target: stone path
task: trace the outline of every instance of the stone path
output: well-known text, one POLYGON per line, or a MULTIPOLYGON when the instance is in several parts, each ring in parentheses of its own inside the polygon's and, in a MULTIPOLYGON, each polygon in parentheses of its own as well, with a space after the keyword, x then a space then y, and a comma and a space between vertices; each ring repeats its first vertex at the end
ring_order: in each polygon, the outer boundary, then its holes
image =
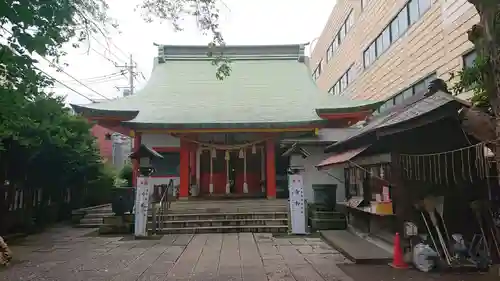
POLYGON ((258 233, 178 235, 167 235, 158 240, 132 240, 127 237, 97 237, 86 235, 89 230, 62 227, 52 229, 40 235, 30 236, 20 244, 11 247, 14 253, 15 260, 11 266, 5 269, 0 269, 0 280, 5 281, 23 280, 42 281, 85 281, 142 281, 179 280, 208 281, 212 280, 225 281, 234 280, 255 281, 272 280, 321 281, 325 280, 352 281, 335 265, 349 263, 341 254, 332 249, 318 238, 275 238, 271 235, 258 233))

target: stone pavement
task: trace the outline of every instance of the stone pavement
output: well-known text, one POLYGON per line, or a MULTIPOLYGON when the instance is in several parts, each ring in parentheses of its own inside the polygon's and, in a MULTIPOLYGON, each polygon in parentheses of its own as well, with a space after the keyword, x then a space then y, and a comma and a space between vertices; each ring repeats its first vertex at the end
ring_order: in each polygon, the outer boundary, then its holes
POLYGON ((41 234, 28 237, 21 243, 11 246, 14 253, 14 262, 7 269, 0 269, 0 280, 5 281, 23 280, 42 281, 101 281, 105 280, 120 281, 132 281, 181 280, 204 281, 217 280, 221 281, 238 280, 253 281, 274 280, 321 281, 325 280, 352 281, 337 265, 349 263, 342 255, 328 246, 318 238, 275 238, 271 235, 258 233, 178 235, 166 235, 157 240, 133 240, 128 237, 96 237, 88 234, 91 230, 58 227, 41 234))

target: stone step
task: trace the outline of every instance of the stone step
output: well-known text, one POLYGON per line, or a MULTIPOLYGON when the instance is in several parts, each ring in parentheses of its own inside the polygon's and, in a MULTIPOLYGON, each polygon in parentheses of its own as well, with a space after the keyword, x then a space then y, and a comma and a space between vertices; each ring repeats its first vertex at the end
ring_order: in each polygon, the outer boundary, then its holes
POLYGON ((99 228, 102 224, 102 222, 98 224, 94 223, 82 223, 74 225, 73 226, 73 227, 78 228, 99 228))
POLYGON ((311 218, 322 219, 345 219, 345 215, 343 213, 331 211, 316 211, 311 213, 311 218))
POLYGON ((312 218, 311 221, 311 228, 314 230, 345 230, 347 227, 347 221, 344 219, 331 218, 329 219, 318 219, 312 218))
MULTIPOLYGON (((161 225, 166 228, 180 228, 205 227, 210 227, 233 226, 277 226, 284 225, 286 226, 288 222, 287 219, 230 219, 214 219, 210 220, 194 220, 172 221, 167 221, 161 225)), ((152 227, 152 222, 147 225, 150 230, 152 227)))
POLYGON ((101 218, 105 217, 112 216, 115 214, 111 212, 106 213, 102 212, 103 213, 90 213, 86 214, 84 218, 101 218))
POLYGON ((93 214, 108 213, 112 213, 112 211, 111 207, 104 207, 100 208, 85 210, 77 210, 73 212, 84 212, 86 214, 93 214))
POLYGON ((262 204, 286 204, 288 201, 288 199, 274 199, 270 200, 266 199, 224 199, 220 200, 204 199, 191 199, 187 200, 178 200, 174 201, 174 203, 179 204, 219 204, 217 203, 224 204, 253 204, 257 203, 262 204))
POLYGON ((248 203, 231 203, 209 202, 205 203, 201 202, 191 202, 187 203, 180 201, 176 202, 171 202, 171 209, 175 210, 178 209, 206 208, 218 208, 222 209, 227 208, 254 208, 258 207, 258 208, 262 207, 269 208, 286 208, 288 204, 278 203, 266 203, 266 201, 259 201, 248 203))
POLYGON ((243 232, 260 233, 284 233, 288 232, 288 226, 284 225, 273 226, 264 225, 260 226, 220 226, 198 227, 193 227, 171 228, 163 228, 157 233, 162 234, 180 234, 203 233, 239 233, 243 232))
POLYGON ((197 213, 173 214, 159 215, 157 216, 158 220, 163 219, 167 221, 175 221, 198 220, 217 220, 237 219, 241 220, 246 219, 287 219, 289 213, 285 212, 250 212, 246 213, 236 212, 234 213, 197 213))
POLYGON ((94 218, 85 217, 80 220, 81 225, 82 224, 102 224, 103 220, 103 218, 94 217, 94 218))
POLYGON ((179 208, 177 209, 181 209, 198 208, 216 208, 237 207, 245 208, 253 207, 287 207, 288 204, 260 204, 256 203, 250 204, 216 204, 212 203, 208 204, 178 204, 174 202, 170 204, 173 209, 179 208))
POLYGON ((199 213, 205 213, 203 212, 210 213, 240 213, 255 212, 253 211, 258 210, 261 212, 287 212, 288 208, 272 208, 258 207, 254 207, 252 208, 195 208, 182 210, 180 209, 170 209, 169 208, 168 213, 175 214, 183 214, 190 213, 188 214, 199 213))

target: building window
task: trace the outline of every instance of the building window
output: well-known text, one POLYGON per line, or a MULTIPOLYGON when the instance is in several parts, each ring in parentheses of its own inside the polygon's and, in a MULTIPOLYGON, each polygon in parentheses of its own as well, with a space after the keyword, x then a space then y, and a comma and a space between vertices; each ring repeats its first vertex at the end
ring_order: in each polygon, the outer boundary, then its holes
POLYGON ((376 41, 376 57, 380 56, 383 52, 384 51, 383 48, 382 39, 382 35, 379 35, 376 40, 375 43, 376 41))
POLYGON ((355 77, 354 74, 354 70, 352 65, 345 73, 344 72, 340 78, 339 78, 328 92, 332 94, 333 95, 338 95, 340 94, 351 84, 355 77))
POLYGON ((413 90, 414 94, 417 94, 428 91, 427 90, 427 88, 426 81, 420 81, 413 86, 413 90))
POLYGON ((382 34, 383 51, 387 50, 390 46, 391 42, 391 39, 390 26, 387 26, 384 30, 382 34))
POLYGON ((364 9, 365 9, 366 6, 367 8, 368 3, 369 5, 370 0, 361 0, 361 8, 364 9))
POLYGON ((339 32, 338 33, 338 37, 340 45, 343 41, 345 37, 345 25, 343 24, 340 28, 339 32))
POLYGON ((341 78, 341 92, 343 92, 348 86, 347 71, 341 78))
POLYGON ((354 24, 354 17, 352 12, 350 12, 346 20, 346 33, 348 33, 354 24))
POLYGON ((420 14, 419 13, 418 0, 412 0, 408 3, 409 19, 409 24, 411 25, 415 23, 419 18, 420 14))
POLYGON ((343 41, 345 37, 350 30, 354 24, 354 18, 352 10, 351 10, 346 18, 340 27, 338 32, 335 35, 328 49, 327 50, 327 62, 329 62, 335 52, 343 41))
POLYGON ((406 89, 401 93, 397 95, 401 95, 403 97, 403 101, 404 100, 411 97, 414 93, 413 92, 413 88, 409 87, 411 88, 406 89))
POLYGON ((433 73, 419 80, 411 86, 398 93, 390 98, 384 103, 380 107, 377 111, 377 113, 383 112, 391 108, 395 105, 401 104, 407 99, 413 96, 413 95, 421 93, 427 91, 428 87, 432 81, 436 79, 436 75, 437 74, 433 73))
POLYGON ((399 36, 403 35, 407 30, 409 26, 408 11, 407 6, 405 6, 400 12, 397 17, 398 22, 399 26, 399 36))
POLYGON ((464 55, 462 59, 463 59, 463 64, 464 68, 469 68, 474 66, 475 65, 475 61, 477 57, 477 52, 474 50, 473 50, 464 55))
POLYGON ((395 95, 394 101, 394 105, 397 105, 402 104, 403 100, 407 97, 404 96, 404 94, 400 94, 396 96, 395 95))
POLYGON ((390 31, 391 37, 392 42, 396 41, 399 37, 400 36, 399 27, 399 21, 397 16, 396 18, 392 20, 390 27, 390 31))
POLYGON ((418 0, 419 4, 418 2, 420 13, 422 15, 428 10, 430 9, 431 5, 431 0, 418 0))
POLYGON ((364 67, 366 68, 370 65, 390 47, 390 45, 403 35, 407 31, 409 27, 421 18, 429 9, 431 4, 430 0, 410 0, 401 10, 396 17, 392 19, 389 23, 369 46, 364 52, 364 67), (374 50, 370 49, 374 47, 374 50))
MULTIPOLYGON (((463 67, 464 69, 474 67, 477 56, 477 52, 474 50, 467 53, 462 57, 463 63, 463 67)), ((467 92, 473 90, 475 87, 475 85, 470 85, 464 89, 464 92, 467 92)))
POLYGON ((327 50, 326 55, 326 59, 327 63, 329 62, 332 56, 333 52, 333 46, 332 44, 334 43, 330 43, 330 44, 327 50))
POLYGON ((341 88, 340 81, 339 81, 333 86, 335 87, 334 90, 334 94, 336 95, 340 94, 341 90, 341 88))
POLYGON ((314 80, 317 80, 321 74, 322 70, 321 68, 322 66, 322 60, 320 60, 315 70, 314 71, 312 77, 313 75, 314 80))
POLYGON ((338 81, 330 88, 329 93, 333 95, 337 95, 340 94, 340 81, 338 81))
POLYGON ((391 42, 390 30, 390 26, 387 26, 384 30, 379 36, 376 40, 376 57, 378 57, 382 55, 390 46, 391 42))
POLYGON ((365 68, 373 63, 373 62, 376 58, 376 44, 374 41, 364 52, 364 64, 365 68))
POLYGON ((353 82, 356 77, 355 78, 355 74, 356 76, 354 66, 352 66, 348 69, 347 74, 347 78, 348 84, 351 84, 353 82))

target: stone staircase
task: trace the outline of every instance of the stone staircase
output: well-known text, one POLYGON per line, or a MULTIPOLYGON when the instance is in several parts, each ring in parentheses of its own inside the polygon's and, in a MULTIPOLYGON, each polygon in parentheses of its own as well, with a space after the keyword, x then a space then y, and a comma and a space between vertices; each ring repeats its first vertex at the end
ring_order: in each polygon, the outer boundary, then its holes
MULTIPOLYGON (((194 200, 178 201, 172 202, 170 208, 167 213, 157 217, 158 234, 187 233, 263 232, 270 233, 286 233, 288 230, 288 201, 280 199, 271 200, 263 199, 235 199, 205 200, 200 199, 194 200)), ((103 225, 103 218, 113 216, 111 205, 100 206, 82 209, 73 212, 73 214, 80 213, 84 214, 83 218, 74 226, 81 228, 97 228, 103 225)), ((149 213, 148 231, 152 232, 153 228, 152 212, 149 213)))
MULTIPOLYGON (((182 233, 188 233, 255 232, 278 233, 284 233, 288 231, 288 213, 287 200, 248 199, 236 200, 229 200, 193 200, 172 202, 171 207, 165 215, 157 218, 158 224, 158 232, 163 234, 182 233)), ((149 226, 149 230, 153 230, 153 223, 150 219, 149 226)))
POLYGON ((75 227, 84 228, 97 228, 103 224, 103 218, 106 217, 113 216, 112 207, 111 209, 111 204, 106 204, 108 205, 104 205, 86 208, 73 211, 73 215, 80 213, 84 213, 83 217, 78 224, 74 225, 75 227))
POLYGON ((347 220, 344 214, 336 211, 331 208, 326 207, 321 205, 311 204, 309 211, 309 218, 312 231, 321 230, 345 230, 347 227, 347 220))

